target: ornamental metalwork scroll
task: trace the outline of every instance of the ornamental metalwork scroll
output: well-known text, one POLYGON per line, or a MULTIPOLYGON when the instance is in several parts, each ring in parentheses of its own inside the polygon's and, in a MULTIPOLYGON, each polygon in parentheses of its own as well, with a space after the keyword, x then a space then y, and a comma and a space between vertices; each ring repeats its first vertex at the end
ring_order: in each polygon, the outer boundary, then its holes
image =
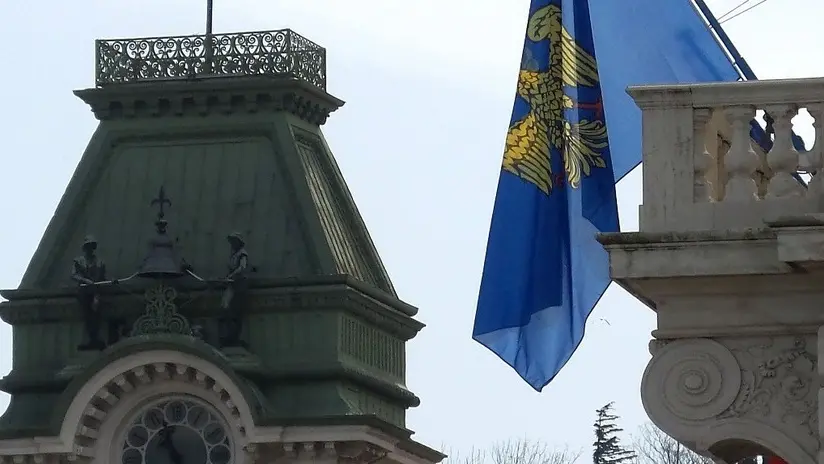
POLYGON ((244 76, 261 75, 296 78, 323 89, 326 89, 326 49, 287 28, 282 30, 238 33, 211 34, 211 50, 205 35, 101 40, 96 40, 96 86, 143 81, 193 78, 200 76, 244 76))
POLYGON ((131 336, 162 333, 170 334, 193 335, 191 327, 187 319, 178 313, 176 304, 177 292, 174 288, 161 283, 146 290, 145 295, 146 306, 145 313, 136 320, 132 329, 131 336))

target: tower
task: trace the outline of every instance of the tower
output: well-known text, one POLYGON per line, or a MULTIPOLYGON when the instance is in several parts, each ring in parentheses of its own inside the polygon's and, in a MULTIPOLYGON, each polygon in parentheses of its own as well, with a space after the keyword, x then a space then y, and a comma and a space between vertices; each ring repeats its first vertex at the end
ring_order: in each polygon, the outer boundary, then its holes
POLYGON ((290 30, 96 41, 96 87, 76 92, 100 122, 17 289, 2 292, 1 317, 13 327, 13 367, 0 386, 12 396, 9 408, 0 419, 0 457, 19 464, 68 462, 146 464, 341 462, 437 463, 444 455, 414 441, 405 425, 405 411, 420 402, 405 386, 405 343, 424 326, 414 319, 417 309, 399 300, 319 127, 343 102, 325 92, 325 49, 290 30))

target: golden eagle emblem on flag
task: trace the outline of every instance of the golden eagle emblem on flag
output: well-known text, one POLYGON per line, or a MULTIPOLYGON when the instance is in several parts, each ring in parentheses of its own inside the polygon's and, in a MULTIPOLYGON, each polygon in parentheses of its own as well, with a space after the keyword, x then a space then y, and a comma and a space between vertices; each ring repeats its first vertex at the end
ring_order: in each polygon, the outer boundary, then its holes
POLYGON ((609 145, 605 123, 599 119, 570 121, 565 118, 565 110, 575 108, 594 108, 600 113, 602 109, 600 101, 596 104, 575 102, 565 91, 563 87, 597 87, 599 82, 596 60, 592 55, 577 44, 574 38, 563 25, 560 6, 549 5, 537 10, 529 19, 527 33, 528 39, 535 42, 549 40, 548 68, 544 71, 529 69, 534 67, 523 63, 519 75, 517 90, 519 96, 525 100, 529 108, 525 116, 514 122, 507 132, 503 165, 503 169, 535 185, 548 195, 558 182, 559 176, 553 175, 551 161, 553 148, 563 157, 566 180, 573 188, 578 187, 583 177, 589 175, 592 167, 601 168, 607 167, 600 152, 609 145))

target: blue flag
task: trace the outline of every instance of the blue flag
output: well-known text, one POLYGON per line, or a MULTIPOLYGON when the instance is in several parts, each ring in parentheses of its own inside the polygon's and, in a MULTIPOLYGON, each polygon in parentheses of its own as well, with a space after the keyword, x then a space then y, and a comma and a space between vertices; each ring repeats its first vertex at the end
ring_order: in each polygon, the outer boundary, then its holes
POLYGON ((641 161, 640 111, 625 92, 626 86, 649 83, 679 83, 738 79, 738 74, 687 0, 532 0, 515 100, 493 212, 473 334, 473 338, 494 352, 539 392, 567 362, 583 338, 586 320, 610 282, 608 255, 595 238, 597 233, 619 231, 614 183, 641 161))

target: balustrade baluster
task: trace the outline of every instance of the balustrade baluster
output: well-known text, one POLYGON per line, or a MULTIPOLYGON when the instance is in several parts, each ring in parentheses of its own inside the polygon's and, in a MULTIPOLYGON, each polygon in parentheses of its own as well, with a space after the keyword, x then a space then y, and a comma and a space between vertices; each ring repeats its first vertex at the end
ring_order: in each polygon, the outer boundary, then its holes
POLYGON ((818 103, 807 106, 808 113, 813 117, 814 137, 813 147, 807 151, 806 155, 809 165, 808 170, 815 173, 809 183, 809 195, 819 195, 824 194, 824 177, 821 172, 824 167, 824 103, 818 103))
POLYGON ((708 108, 696 108, 693 113, 693 128, 694 154, 694 202, 706 202, 711 200, 713 196, 711 190, 712 186, 708 182, 707 175, 711 160, 706 146, 708 123, 713 112, 708 108))
POLYGON ((775 133, 772 149, 767 154, 767 162, 772 172, 772 176, 769 180, 767 198, 777 198, 793 196, 802 196, 805 188, 792 176, 798 171, 799 155, 792 143, 792 119, 798 112, 798 106, 792 105, 781 105, 769 106, 765 109, 774 119, 773 125, 775 133))
POLYGON ((751 145, 750 134, 750 122, 755 114, 755 108, 749 105, 728 107, 724 110, 731 127, 731 146, 724 158, 724 168, 727 174, 727 182, 723 201, 740 201, 755 200, 757 193, 756 184, 752 177, 760 162, 758 157, 751 145))

